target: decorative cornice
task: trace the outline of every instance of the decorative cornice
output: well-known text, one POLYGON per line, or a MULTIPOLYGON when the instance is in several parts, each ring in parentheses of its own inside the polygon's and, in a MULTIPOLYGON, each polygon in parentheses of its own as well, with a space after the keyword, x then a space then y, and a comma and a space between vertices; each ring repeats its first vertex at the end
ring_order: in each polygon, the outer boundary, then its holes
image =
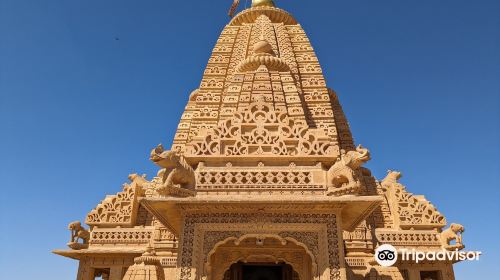
POLYGON ((259 6, 244 10, 234 17, 228 25, 242 25, 246 23, 253 23, 261 15, 265 15, 274 23, 283 23, 286 25, 296 25, 297 21, 293 18, 291 14, 281 9, 273 7, 263 6, 259 6))

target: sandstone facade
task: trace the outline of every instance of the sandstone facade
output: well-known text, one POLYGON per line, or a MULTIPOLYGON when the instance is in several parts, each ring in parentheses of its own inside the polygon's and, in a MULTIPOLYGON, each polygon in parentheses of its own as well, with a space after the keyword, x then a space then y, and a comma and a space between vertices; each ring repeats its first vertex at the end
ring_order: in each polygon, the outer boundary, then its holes
POLYGON ((382 267, 373 260, 376 245, 389 243, 396 247, 415 248, 427 251, 464 249, 461 238, 463 227, 455 224, 443 231, 447 223, 445 218, 424 196, 411 194, 399 181, 401 172, 389 171, 386 178, 378 181, 364 165, 372 156, 367 148, 354 144, 350 129, 335 92, 327 86, 317 57, 304 30, 289 13, 276 7, 272 1, 260 0, 234 17, 222 32, 215 46, 198 89, 192 92, 180 122, 170 151, 160 145, 151 151, 151 160, 159 166, 158 175, 149 180, 136 174, 129 175, 129 180, 117 194, 108 196, 89 213, 85 221, 89 229, 78 222, 70 224, 71 238, 68 250, 57 250, 53 252, 79 261, 78 280, 105 279, 117 280, 168 279, 257 279, 258 267, 268 276, 279 270, 281 279, 351 279, 429 279, 454 280, 452 262, 423 262, 418 264, 400 261, 393 267, 382 267))

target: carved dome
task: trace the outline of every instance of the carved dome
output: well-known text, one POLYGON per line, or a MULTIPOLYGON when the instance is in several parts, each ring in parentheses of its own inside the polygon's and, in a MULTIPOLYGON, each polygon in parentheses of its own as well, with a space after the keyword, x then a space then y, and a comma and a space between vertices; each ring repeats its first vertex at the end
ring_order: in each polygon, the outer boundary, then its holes
POLYGON ((253 45, 253 50, 255 54, 263 54, 263 53, 272 55, 274 56, 275 54, 272 47, 269 42, 263 39, 253 45))

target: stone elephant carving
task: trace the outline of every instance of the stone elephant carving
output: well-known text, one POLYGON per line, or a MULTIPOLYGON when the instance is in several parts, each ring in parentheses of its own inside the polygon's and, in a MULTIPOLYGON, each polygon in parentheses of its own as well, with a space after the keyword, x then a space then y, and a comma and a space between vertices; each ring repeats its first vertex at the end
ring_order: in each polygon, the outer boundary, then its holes
POLYGON ((327 182, 329 185, 327 195, 342 195, 357 192, 362 186, 357 174, 358 169, 365 163, 370 160, 370 155, 369 150, 359 145, 355 151, 349 151, 344 155, 328 170, 327 177, 327 182))

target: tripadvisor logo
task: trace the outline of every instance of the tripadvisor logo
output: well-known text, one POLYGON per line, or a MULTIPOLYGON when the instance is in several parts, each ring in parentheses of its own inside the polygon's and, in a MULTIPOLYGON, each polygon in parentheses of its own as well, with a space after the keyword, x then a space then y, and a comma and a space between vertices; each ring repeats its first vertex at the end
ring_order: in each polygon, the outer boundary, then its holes
POLYGON ((387 267, 391 266, 395 264, 398 258, 398 256, 396 248, 389 244, 385 244, 378 247, 375 252, 375 259, 379 265, 386 267, 387 267))
POLYGON ((385 244, 378 247, 375 252, 375 259, 379 265, 386 267, 394 265, 398 259, 398 254, 402 261, 413 261, 416 263, 423 261, 462 261, 466 260, 471 261, 478 261, 482 252, 479 251, 467 251, 469 252, 454 250, 456 251, 450 251, 443 249, 436 251, 421 251, 414 249, 409 249, 403 248, 397 249, 393 246, 389 244, 385 244))

